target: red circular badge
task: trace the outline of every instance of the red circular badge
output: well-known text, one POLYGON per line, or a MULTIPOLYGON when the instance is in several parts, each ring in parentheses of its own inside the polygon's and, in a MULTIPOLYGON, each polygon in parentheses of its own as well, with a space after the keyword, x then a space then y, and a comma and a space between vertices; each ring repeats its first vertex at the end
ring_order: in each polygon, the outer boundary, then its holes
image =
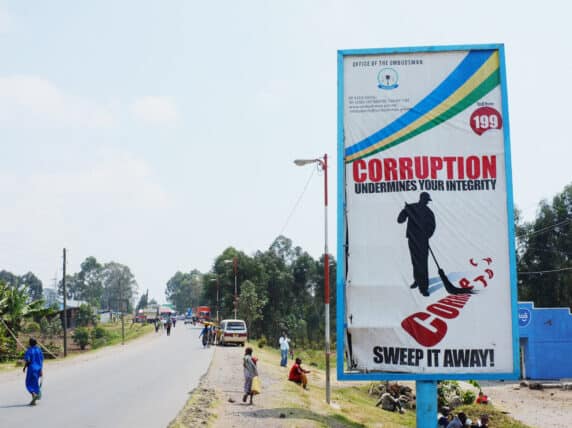
POLYGON ((500 113, 495 109, 491 107, 480 107, 473 112, 470 118, 470 125, 472 129, 476 134, 481 135, 485 132, 490 129, 502 129, 502 118, 500 113))

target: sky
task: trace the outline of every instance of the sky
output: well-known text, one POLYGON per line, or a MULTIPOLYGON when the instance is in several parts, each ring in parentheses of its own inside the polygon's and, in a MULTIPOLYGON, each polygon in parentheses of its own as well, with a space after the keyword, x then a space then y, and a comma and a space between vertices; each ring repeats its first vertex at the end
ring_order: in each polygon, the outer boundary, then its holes
POLYGON ((294 0, 286 1, 105 1, 0 1, 0 268, 21 275, 31 270, 49 287, 62 276, 62 248, 68 249, 68 273, 76 273, 85 257, 94 256, 101 262, 113 261, 130 266, 141 291, 163 302, 166 282, 178 271, 210 271, 215 257, 230 245, 248 254, 267 249, 281 232, 318 259, 324 249, 323 173, 312 166, 295 167, 293 159, 329 156, 329 251, 336 255, 337 50, 345 49, 501 43, 505 44, 514 198, 526 219, 533 219, 539 200, 550 199, 572 181, 570 171, 572 147, 568 138, 572 28, 569 23, 572 6, 566 1, 403 1, 399 2, 294 0))

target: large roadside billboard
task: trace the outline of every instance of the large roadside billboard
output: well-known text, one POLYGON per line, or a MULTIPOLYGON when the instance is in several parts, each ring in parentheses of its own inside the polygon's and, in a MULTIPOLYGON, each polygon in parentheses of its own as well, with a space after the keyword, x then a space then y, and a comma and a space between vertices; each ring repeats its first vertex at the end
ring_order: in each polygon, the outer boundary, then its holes
POLYGON ((339 51, 338 56, 338 322, 338 362, 338 378, 343 379, 475 379, 514 378, 518 376, 517 308, 512 193, 504 53, 502 45, 461 46, 339 51))

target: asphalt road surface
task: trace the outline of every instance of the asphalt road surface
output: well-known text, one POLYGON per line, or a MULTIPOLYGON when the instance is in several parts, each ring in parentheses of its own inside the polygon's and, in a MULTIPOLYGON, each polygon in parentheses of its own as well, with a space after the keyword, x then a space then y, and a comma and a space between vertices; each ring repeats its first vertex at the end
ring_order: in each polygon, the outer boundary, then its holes
POLYGON ((97 428, 164 428, 177 414, 188 398, 188 393, 197 386, 200 378, 207 370, 213 355, 213 347, 204 350, 198 338, 200 331, 198 327, 191 327, 180 322, 168 338, 164 332, 160 335, 153 333, 138 340, 66 360, 45 364, 44 371, 43 397, 34 408, 28 405, 31 399, 25 387, 25 375, 21 370, 0 374, 0 428, 9 428, 38 426, 44 428, 90 427, 97 428))

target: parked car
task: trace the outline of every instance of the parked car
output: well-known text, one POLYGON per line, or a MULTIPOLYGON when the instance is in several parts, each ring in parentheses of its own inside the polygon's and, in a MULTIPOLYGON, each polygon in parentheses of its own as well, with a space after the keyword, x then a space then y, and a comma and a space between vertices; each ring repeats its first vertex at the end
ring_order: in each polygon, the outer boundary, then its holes
POLYGON ((217 330, 217 343, 222 346, 226 346, 228 344, 235 344, 243 346, 247 340, 248 333, 246 324, 244 320, 232 319, 222 320, 220 326, 217 330))

